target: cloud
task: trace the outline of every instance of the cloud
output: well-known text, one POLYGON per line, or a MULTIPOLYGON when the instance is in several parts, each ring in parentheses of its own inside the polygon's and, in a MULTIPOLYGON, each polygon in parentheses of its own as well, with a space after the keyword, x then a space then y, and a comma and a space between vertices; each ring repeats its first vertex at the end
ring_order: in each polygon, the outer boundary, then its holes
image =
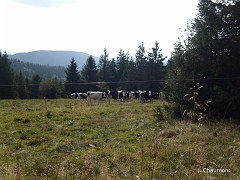
POLYGON ((71 4, 77 1, 78 0, 13 0, 11 1, 15 1, 15 2, 31 6, 40 7, 50 8, 58 6, 62 6, 67 4, 71 4))

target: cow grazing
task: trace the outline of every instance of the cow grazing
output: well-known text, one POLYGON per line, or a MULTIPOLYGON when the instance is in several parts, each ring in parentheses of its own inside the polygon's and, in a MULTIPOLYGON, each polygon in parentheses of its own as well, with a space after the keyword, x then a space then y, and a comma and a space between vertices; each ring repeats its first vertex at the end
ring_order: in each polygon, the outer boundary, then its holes
POLYGON ((138 100, 140 97, 140 95, 142 91, 135 91, 134 98, 138 100))
POLYGON ((129 96, 130 99, 132 100, 136 99, 137 100, 141 100, 141 94, 144 92, 140 90, 136 91, 130 91, 129 96))
POLYGON ((104 93, 99 91, 93 92, 95 91, 88 91, 87 93, 87 97, 88 105, 91 105, 91 100, 93 99, 94 100, 98 100, 98 102, 99 104, 102 99, 104 95, 104 93))
POLYGON ((121 101, 126 101, 124 100, 128 99, 129 92, 128 94, 128 92, 124 90, 117 91, 118 93, 118 99, 121 101))
POLYGON ((129 92, 124 90, 120 90, 118 91, 107 91, 107 93, 106 93, 108 97, 110 97, 115 100, 123 101, 129 98, 129 92))
POLYGON ((110 98, 114 99, 114 100, 118 99, 118 92, 116 91, 110 91, 110 90, 106 92, 106 95, 108 104, 110 104, 110 98))
POLYGON ((77 99, 87 99, 87 93, 77 93, 77 99))
POLYGON ((71 93, 71 95, 70 95, 72 99, 75 99, 76 97, 76 93, 71 93))
POLYGON ((139 99, 141 103, 144 99, 146 101, 150 98, 151 92, 152 91, 139 91, 139 93, 140 99, 139 99))
POLYGON ((109 91, 111 90, 107 91, 107 96, 108 96, 114 99, 118 99, 118 92, 116 91, 109 91))
POLYGON ((144 102, 142 101, 145 100, 147 102, 149 99, 151 103, 153 100, 154 99, 158 99, 159 95, 158 93, 151 91, 139 91, 139 93, 140 99, 139 97, 140 102, 144 102))
POLYGON ((152 92, 151 94, 151 98, 154 99, 159 99, 159 93, 157 92, 152 92))
POLYGON ((87 94, 85 93, 71 93, 71 98, 76 100, 77 101, 79 99, 86 99, 87 98, 87 94))
POLYGON ((129 94, 129 98, 132 102, 134 98, 135 100, 135 91, 130 91, 129 94))

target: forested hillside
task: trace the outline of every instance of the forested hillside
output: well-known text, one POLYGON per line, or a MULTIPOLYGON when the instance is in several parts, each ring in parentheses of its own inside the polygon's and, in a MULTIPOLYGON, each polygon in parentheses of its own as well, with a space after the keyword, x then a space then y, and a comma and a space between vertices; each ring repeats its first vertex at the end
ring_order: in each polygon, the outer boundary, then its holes
POLYGON ((61 66, 57 66, 43 65, 19 61, 21 60, 10 59, 11 65, 11 67, 15 73, 19 73, 21 71, 24 76, 28 78, 31 78, 32 76, 37 74, 38 75, 42 78, 44 79, 48 78, 52 78, 56 77, 59 79, 64 79, 65 73, 65 67, 61 66))

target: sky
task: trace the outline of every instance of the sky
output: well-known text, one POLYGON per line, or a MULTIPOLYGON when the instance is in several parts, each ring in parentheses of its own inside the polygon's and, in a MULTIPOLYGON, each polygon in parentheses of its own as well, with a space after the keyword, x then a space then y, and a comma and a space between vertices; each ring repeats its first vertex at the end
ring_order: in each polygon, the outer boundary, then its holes
POLYGON ((1 9, 0 14, 0 48, 2 52, 7 52, 7 54, 14 54, 20 52, 28 52, 38 50, 62 50, 83 52, 98 57, 103 53, 105 47, 110 57, 116 57, 121 49, 125 52, 129 51, 130 56, 134 56, 139 44, 143 42, 147 51, 154 46, 155 42, 158 42, 163 55, 169 57, 174 48, 174 44, 183 33, 178 28, 185 29, 187 21, 196 17, 198 0, 0 0, 0 5, 1 9))

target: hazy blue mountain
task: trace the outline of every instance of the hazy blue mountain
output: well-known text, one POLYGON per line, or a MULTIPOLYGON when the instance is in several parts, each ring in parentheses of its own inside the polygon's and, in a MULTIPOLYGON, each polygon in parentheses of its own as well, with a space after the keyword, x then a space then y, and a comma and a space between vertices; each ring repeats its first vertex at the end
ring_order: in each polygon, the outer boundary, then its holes
MULTIPOLYGON (((68 51, 52 51, 42 50, 40 51, 35 51, 23 53, 17 53, 13 55, 8 55, 9 59, 15 59, 19 60, 23 62, 28 62, 36 64, 46 65, 55 66, 62 66, 67 67, 70 63, 71 59, 74 58, 77 63, 79 70, 81 70, 87 59, 90 55, 82 52, 68 51)), ((99 60, 99 58, 93 56, 97 64, 99 60)))

